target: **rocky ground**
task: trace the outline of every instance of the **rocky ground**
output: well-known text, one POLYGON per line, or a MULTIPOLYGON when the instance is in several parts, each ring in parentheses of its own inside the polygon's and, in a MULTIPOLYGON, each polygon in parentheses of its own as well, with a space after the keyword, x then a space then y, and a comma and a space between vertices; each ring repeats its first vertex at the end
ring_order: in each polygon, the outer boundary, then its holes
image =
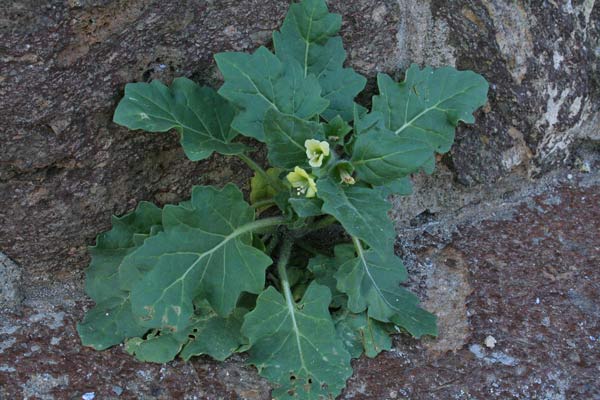
MULTIPOLYGON (((435 216, 418 228, 398 223, 399 247, 411 273, 411 287, 420 294, 426 307, 439 316, 440 338, 418 341, 402 335, 396 337, 394 349, 373 359, 362 358, 354 362, 355 372, 340 399, 598 399, 600 393, 600 270, 600 174, 557 173, 520 192, 475 206, 456 214, 453 224, 435 216)), ((251 367, 244 366, 243 356, 236 356, 222 364, 201 357, 190 363, 175 361, 165 365, 137 363, 119 347, 102 352, 82 347, 74 326, 89 305, 80 289, 59 286, 40 293, 29 293, 18 311, 3 314, 0 324, 0 398, 83 399, 131 398, 162 399, 269 399, 269 387, 251 367)))

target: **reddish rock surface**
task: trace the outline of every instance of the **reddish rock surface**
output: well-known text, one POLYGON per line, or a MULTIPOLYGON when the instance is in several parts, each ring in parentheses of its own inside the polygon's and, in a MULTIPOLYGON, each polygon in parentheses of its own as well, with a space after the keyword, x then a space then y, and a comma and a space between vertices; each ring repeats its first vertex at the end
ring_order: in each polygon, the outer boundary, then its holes
MULTIPOLYGON (((598 399, 600 394, 600 269, 600 186, 572 183, 548 190, 541 195, 525 199, 513 207, 509 216, 460 227, 451 243, 441 249, 429 245, 418 253, 418 263, 432 267, 423 295, 427 305, 440 316, 440 339, 418 341, 398 335, 394 350, 372 359, 362 358, 354 362, 355 372, 341 398, 346 399, 598 399), (493 348, 486 347, 485 340, 489 335, 497 341, 493 348)), ((0 399, 38 398, 49 399, 91 398, 95 398, 198 399, 269 399, 268 386, 252 368, 243 366, 243 357, 239 356, 222 364, 203 358, 187 364, 178 360, 163 366, 136 362, 119 347, 99 352, 81 346, 74 326, 88 304, 82 301, 66 302, 64 298, 54 303, 47 299, 28 303, 20 312, 3 315, 0 324, 0 399)))

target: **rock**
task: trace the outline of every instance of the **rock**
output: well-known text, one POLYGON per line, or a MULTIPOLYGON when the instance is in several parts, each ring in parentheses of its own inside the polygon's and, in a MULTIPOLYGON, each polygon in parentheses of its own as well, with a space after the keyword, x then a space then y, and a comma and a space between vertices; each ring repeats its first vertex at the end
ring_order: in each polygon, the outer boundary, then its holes
MULTIPOLYGON (((227 176, 242 184, 250 174, 236 162, 218 156, 197 164, 186 161, 173 133, 162 135, 131 132, 113 125, 110 118, 126 82, 187 76, 202 83, 219 84, 212 57, 217 52, 231 50, 248 51, 271 40, 268 33, 279 26, 289 2, 276 0, 262 2, 214 1, 194 3, 181 7, 178 1, 163 1, 159 6, 147 0, 118 0, 55 2, 30 0, 9 5, 0 20, 3 61, 0 65, 0 120, 4 132, 0 169, 0 202, 6 206, 0 212, 3 228, 0 232, 1 249, 39 282, 49 279, 68 282, 78 276, 88 260, 85 248, 97 233, 108 228, 110 213, 123 214, 141 200, 177 201, 188 196, 191 184, 224 182, 227 176)), ((437 66, 448 64, 482 73, 491 83, 488 107, 477 113, 477 125, 460 127, 452 154, 442 160, 461 184, 495 183, 502 177, 523 169, 531 174, 549 169, 567 156, 574 141, 596 139, 600 118, 592 118, 599 105, 597 71, 600 54, 600 11, 593 0, 568 6, 563 2, 548 1, 542 6, 508 6, 502 1, 373 0, 330 1, 330 7, 344 17, 342 33, 348 50, 349 64, 370 78, 364 100, 374 92, 374 75, 381 70, 397 76, 412 62, 437 66)))
POLYGON ((497 342, 495 338, 493 336, 489 335, 485 338, 484 343, 487 348, 493 349, 495 346, 497 342))
POLYGON ((21 289, 22 277, 20 268, 11 260, 7 256, 0 252, 0 310, 4 308, 9 309, 16 308, 21 303, 23 296, 21 289))

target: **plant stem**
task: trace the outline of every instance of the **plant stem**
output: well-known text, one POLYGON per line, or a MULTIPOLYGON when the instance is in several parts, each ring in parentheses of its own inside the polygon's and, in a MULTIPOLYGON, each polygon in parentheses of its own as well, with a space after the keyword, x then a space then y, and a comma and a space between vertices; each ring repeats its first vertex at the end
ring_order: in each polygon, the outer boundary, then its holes
POLYGON ((254 231, 256 232, 268 227, 280 225, 285 222, 285 218, 281 216, 272 217, 256 220, 248 224, 241 229, 237 229, 242 233, 254 231))
POLYGON ((266 248, 265 252, 268 254, 271 254, 275 249, 279 243, 280 235, 276 232, 273 236, 271 240, 266 248))
MULTIPOLYGON (((287 305, 291 313, 294 308, 294 302, 289 281, 287 274, 286 267, 291 253, 293 242, 289 237, 285 237, 279 253, 279 257, 277 263, 277 269, 281 286, 283 290, 287 305)), ((295 319, 294 324, 295 326, 295 319)))

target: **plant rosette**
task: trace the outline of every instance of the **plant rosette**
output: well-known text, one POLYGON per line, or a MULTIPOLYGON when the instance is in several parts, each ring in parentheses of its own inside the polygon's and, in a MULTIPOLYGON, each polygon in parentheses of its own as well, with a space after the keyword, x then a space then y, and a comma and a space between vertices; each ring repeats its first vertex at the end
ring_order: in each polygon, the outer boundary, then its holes
POLYGON ((223 361, 235 352, 248 352, 248 362, 273 384, 273 398, 318 399, 338 396, 352 373, 350 360, 364 354, 370 358, 391 347, 390 335, 400 331, 418 337, 437 334, 435 316, 420 307, 417 297, 401 285, 408 277, 401 260, 394 255, 395 230, 388 216, 390 194, 410 194, 410 175, 422 171, 432 173, 436 155, 450 150, 458 122, 474 123, 473 112, 486 103, 488 84, 479 74, 447 67, 436 69, 411 66, 400 83, 383 73, 377 76, 378 91, 369 110, 353 101, 366 85, 366 78, 344 66, 346 55, 339 34, 341 15, 329 13, 324 0, 305 0, 292 4, 280 30, 273 33, 274 51, 261 47, 251 54, 234 52, 216 54, 215 59, 225 81, 218 91, 200 86, 186 78, 176 78, 169 87, 160 82, 127 84, 113 120, 126 128, 154 132, 178 131, 185 155, 192 161, 202 161, 215 152, 242 160, 256 173, 251 181, 250 204, 235 185, 192 187, 190 200, 160 208, 145 201, 125 216, 112 218, 112 230, 100 234, 90 251, 92 259, 86 271, 86 292, 96 303, 77 327, 83 344, 101 350, 122 343, 138 360, 165 363, 178 356, 186 360, 204 354, 223 361), (238 140, 240 134, 266 144, 269 168, 264 168, 249 156, 254 150, 238 140), (330 245, 324 238, 335 225, 344 229, 350 242, 330 245))

